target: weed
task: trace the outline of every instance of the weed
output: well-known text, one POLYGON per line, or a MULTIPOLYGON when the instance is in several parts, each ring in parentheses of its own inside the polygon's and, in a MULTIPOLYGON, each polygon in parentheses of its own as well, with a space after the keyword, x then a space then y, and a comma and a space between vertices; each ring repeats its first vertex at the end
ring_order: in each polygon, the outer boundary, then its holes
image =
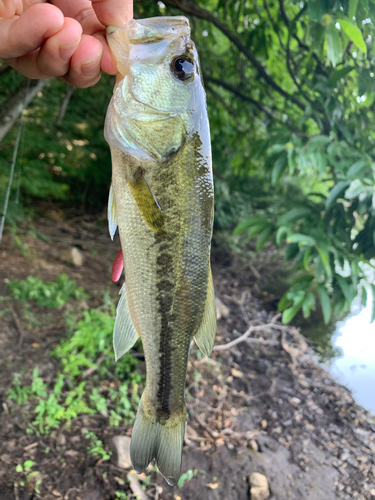
POLYGON ((38 368, 34 369, 30 386, 22 386, 19 373, 15 377, 12 386, 8 393, 8 398, 13 400, 20 405, 29 400, 37 400, 33 412, 33 418, 26 432, 41 435, 59 427, 64 422, 72 420, 81 414, 93 414, 98 413, 108 416, 110 425, 120 425, 121 421, 132 422, 135 417, 136 408, 140 400, 139 395, 140 386, 144 381, 144 376, 133 371, 138 361, 130 356, 126 356, 115 365, 114 356, 109 354, 114 322, 114 309, 112 305, 108 311, 101 308, 85 311, 82 319, 78 320, 69 314, 66 319, 71 332, 70 337, 62 340, 57 348, 53 351, 53 355, 60 360, 60 368, 54 385, 46 384, 38 374, 38 368), (83 380, 77 383, 83 369, 96 367, 94 374, 95 385, 90 381, 83 380), (107 376, 113 378, 113 373, 125 382, 105 383, 99 382, 107 376), (94 359, 98 352, 105 356, 99 366, 95 365, 94 359))
POLYGON ((23 257, 27 258, 29 255, 31 250, 29 246, 25 243, 24 244, 23 239, 22 237, 18 235, 14 235, 12 238, 12 244, 20 249, 21 253, 22 253, 23 257))
MULTIPOLYGON (((37 463, 31 460, 27 460, 22 464, 18 464, 16 467, 16 472, 21 473, 27 473, 27 481, 30 486, 34 489, 36 493, 40 493, 39 487, 42 481, 40 471, 27 472, 37 463)), ((20 485, 24 487, 24 481, 20 481, 20 485)))
POLYGON ((22 386, 20 380, 22 374, 15 373, 14 376, 13 383, 11 387, 7 393, 7 398, 10 400, 15 400, 18 406, 26 402, 31 394, 31 390, 30 387, 22 386))
POLYGON ((115 500, 127 500, 128 498, 128 494, 124 492, 118 491, 116 491, 116 495, 115 500))
POLYGON ((196 469, 190 469, 180 476, 180 478, 177 484, 178 489, 179 488, 183 487, 185 483, 189 481, 198 474, 198 470, 196 469))
POLYGON ((95 433, 91 432, 92 431, 85 430, 85 435, 86 439, 90 440, 90 444, 87 448, 88 453, 94 456, 94 458, 98 459, 102 458, 103 460, 104 461, 109 460, 111 456, 111 452, 107 453, 104 448, 103 446, 103 442, 97 437, 95 433))
POLYGON ((81 300, 89 297, 81 287, 77 287, 76 281, 68 279, 67 274, 62 274, 57 277, 56 282, 44 282, 36 277, 28 276, 26 280, 17 280, 8 282, 8 287, 13 297, 20 300, 24 303, 28 300, 35 300, 38 305, 50 308, 57 308, 72 299, 81 300))

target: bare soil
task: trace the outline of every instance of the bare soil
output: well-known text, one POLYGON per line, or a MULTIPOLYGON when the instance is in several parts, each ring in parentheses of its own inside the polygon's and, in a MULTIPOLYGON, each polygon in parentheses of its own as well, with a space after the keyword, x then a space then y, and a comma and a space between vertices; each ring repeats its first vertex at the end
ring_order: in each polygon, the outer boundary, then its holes
MULTIPOLYGON (((151 483, 144 488, 148 498, 192 500, 201 499, 214 500, 249 499, 249 474, 260 471, 268 478, 272 500, 303 500, 366 499, 375 498, 375 417, 356 404, 349 390, 337 383, 316 361, 310 348, 296 328, 282 328, 275 312, 266 312, 260 291, 261 283, 256 277, 256 262, 244 262, 238 257, 213 253, 213 271, 216 295, 229 308, 229 315, 218 320, 217 344, 225 344, 237 338, 251 326, 269 325, 251 332, 250 339, 225 350, 214 351, 210 359, 201 358, 194 347, 188 369, 187 398, 189 413, 183 457, 182 471, 197 470, 196 475, 181 488, 170 488, 156 472, 150 471, 151 483)), ((12 406, 6 396, 15 373, 25 372, 30 376, 35 365, 44 381, 55 380, 59 361, 50 355, 51 350, 67 333, 62 308, 52 311, 33 305, 32 312, 38 320, 34 325, 24 317, 20 302, 8 299, 7 280, 24 279, 30 275, 53 281, 63 271, 89 292, 92 298, 81 307, 96 307, 102 302, 102 291, 107 290, 114 297, 120 286, 110 280, 111 263, 119 248, 118 240, 112 243, 101 218, 63 216, 52 208, 46 208, 44 216, 33 223, 36 229, 49 237, 50 243, 30 235, 26 224, 19 228, 23 244, 18 244, 7 230, 0 248, 0 307, 5 313, 0 316, 0 500, 79 500, 113 500, 120 489, 133 499, 127 475, 130 471, 117 468, 112 462, 94 459, 87 451, 87 442, 83 435, 85 429, 91 430, 108 446, 112 436, 122 434, 131 435, 131 427, 113 428, 108 425, 108 417, 101 415, 84 415, 48 435, 39 436, 26 434, 31 410, 29 405, 12 406), (38 494, 32 484, 21 487, 16 465, 33 459, 42 480, 38 494), (64 253, 73 246, 80 248, 85 263, 78 268, 64 261, 64 253)), ((147 476, 140 476, 140 485, 147 476)))

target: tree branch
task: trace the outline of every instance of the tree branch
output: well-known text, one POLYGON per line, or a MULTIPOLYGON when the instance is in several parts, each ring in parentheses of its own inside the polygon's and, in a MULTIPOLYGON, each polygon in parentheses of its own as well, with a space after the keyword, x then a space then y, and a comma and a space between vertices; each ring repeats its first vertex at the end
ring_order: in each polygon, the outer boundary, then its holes
POLYGON ((204 78, 205 82, 210 82, 223 88, 229 91, 245 102, 248 102, 253 105, 272 120, 276 120, 277 119, 267 108, 257 101, 239 91, 235 86, 229 83, 213 77, 205 75, 204 78))
POLYGON ((281 95, 298 106, 301 110, 305 111, 305 105, 296 97, 286 91, 275 82, 273 78, 269 75, 264 67, 258 59, 254 55, 228 27, 210 12, 189 0, 165 0, 164 3, 169 6, 176 7, 186 14, 194 16, 209 21, 221 31, 246 57, 256 69, 261 77, 275 90, 281 95))

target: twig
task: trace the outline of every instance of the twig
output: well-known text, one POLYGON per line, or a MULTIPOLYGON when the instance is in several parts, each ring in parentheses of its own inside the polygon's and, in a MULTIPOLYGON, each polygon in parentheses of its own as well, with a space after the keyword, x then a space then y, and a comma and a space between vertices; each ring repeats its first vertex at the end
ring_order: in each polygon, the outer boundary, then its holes
POLYGON ((72 487, 74 488, 69 488, 65 494, 64 496, 64 500, 68 500, 69 498, 70 493, 74 491, 78 491, 76 492, 82 491, 78 488, 76 488, 72 487))
POLYGON ((133 492, 135 496, 141 500, 148 500, 147 496, 146 495, 142 489, 138 479, 134 472, 130 472, 127 474, 127 478, 130 484, 130 487, 133 492))
POLYGON ((9 305, 9 309, 11 313, 13 320, 19 335, 18 346, 18 348, 21 348, 25 335, 24 331, 21 324, 13 307, 11 306, 13 305, 9 305))
POLYGON ((13 485, 14 487, 14 492, 15 500, 19 500, 18 487, 17 481, 16 483, 15 481, 13 485))
POLYGON ((97 360, 94 366, 89 368, 83 372, 83 373, 79 378, 82 380, 84 380, 91 376, 98 368, 101 364, 107 357, 106 353, 103 353, 97 360))
POLYGON ((194 409, 190 407, 189 410, 201 426, 215 439, 216 439, 219 437, 219 433, 215 431, 214 431, 208 426, 194 409))
POLYGON ((253 332, 265 330, 270 328, 274 328, 280 330, 290 330, 287 326, 278 325, 273 323, 269 323, 261 325, 255 326, 250 326, 246 332, 242 335, 236 339, 226 344, 218 345, 214 346, 213 350, 217 351, 220 350, 226 350, 246 340, 250 342, 261 344, 270 345, 275 344, 275 341, 259 339, 248 338, 253 332))

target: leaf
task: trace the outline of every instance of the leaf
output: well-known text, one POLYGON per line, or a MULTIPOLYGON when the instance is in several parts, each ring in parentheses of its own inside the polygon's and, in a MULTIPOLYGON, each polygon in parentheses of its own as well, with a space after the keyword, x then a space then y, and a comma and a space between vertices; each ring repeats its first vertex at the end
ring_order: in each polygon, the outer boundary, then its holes
POLYGON ((274 233, 274 227, 270 225, 268 227, 264 228, 262 232, 259 234, 256 245, 256 251, 258 251, 261 249, 274 233))
POLYGON ((298 312, 302 305, 305 297, 301 296, 293 305, 293 306, 287 309, 283 312, 282 321, 285 324, 290 322, 298 312))
POLYGON ((24 470, 26 471, 30 469, 34 466, 36 462, 35 462, 31 460, 26 460, 24 463, 24 470))
POLYGON ((315 298, 314 294, 311 292, 309 292, 303 302, 302 306, 303 314, 305 318, 309 318, 311 310, 315 310, 316 309, 315 298))
POLYGON ((375 318, 375 285, 373 284, 371 284, 372 294, 372 306, 371 323, 374 322, 375 318))
POLYGON ((345 194, 345 198, 348 199, 352 199, 356 198, 361 194, 362 194, 364 190, 364 186, 361 181, 362 180, 356 179, 351 182, 349 187, 346 191, 345 194))
POLYGON ((296 257, 299 252, 299 248, 298 244, 295 243, 291 243, 287 245, 285 251, 285 260, 288 261, 292 260, 296 257))
POLYGON ((348 283, 346 279, 339 275, 336 275, 336 280, 338 283, 346 299, 349 303, 351 303, 354 297, 356 292, 348 283))
POLYGON ((289 243, 298 243, 302 246, 305 245, 307 246, 311 246, 315 245, 316 241, 311 237, 310 236, 299 233, 295 233, 288 236, 287 241, 289 243))
POLYGON ((366 45, 361 32, 357 26, 346 20, 338 19, 337 21, 340 25, 340 26, 343 31, 356 46, 365 53, 367 53, 366 45))
POLYGON ((340 36, 338 31, 335 26, 336 25, 332 23, 327 26, 327 39, 328 43, 327 56, 328 61, 331 63, 334 68, 341 58, 342 52, 342 45, 340 36))
POLYGON ((293 302, 288 296, 288 292, 286 292, 281 299, 278 304, 277 311, 280 312, 289 307, 293 302))
POLYGON ((249 230, 247 239, 249 240, 251 239, 258 234, 269 225, 268 222, 265 222, 254 226, 249 230))
POLYGON ((312 247, 308 247, 304 253, 303 258, 303 265, 305 269, 305 270, 309 270, 309 259, 312 251, 312 247))
POLYGON ((282 226, 280 227, 279 227, 276 233, 276 244, 279 245, 280 245, 283 240, 284 240, 288 233, 288 229, 286 226, 282 226))
POLYGON ((266 219, 262 217, 260 217, 252 216, 239 223, 236 227, 233 232, 234 236, 242 233, 246 231, 251 227, 260 223, 260 222, 264 222, 267 223, 266 219))
POLYGON ((331 190, 327 199, 325 205, 326 210, 328 210, 333 204, 336 200, 349 185, 351 181, 339 181, 331 190))
POLYGON ((365 160, 359 160, 353 164, 350 168, 347 173, 347 176, 350 178, 357 178, 360 172, 366 167, 367 163, 365 160))
POLYGON ((272 171, 271 182, 274 187, 280 179, 287 166, 287 157, 285 153, 281 155, 280 155, 275 162, 275 164, 272 171))
POLYGON ((294 208, 284 214, 278 219, 277 224, 279 226, 284 225, 287 223, 294 222, 307 216, 310 214, 310 209, 306 207, 302 207, 300 208, 294 208))
POLYGON ((366 307, 367 303, 367 291, 365 286, 363 286, 361 292, 361 305, 364 307, 366 307))
POLYGON ((345 67, 335 71, 330 77, 328 81, 328 83, 331 87, 335 87, 339 80, 343 78, 353 70, 355 68, 352 66, 347 66, 345 67))
POLYGON ((358 4, 358 0, 349 0, 348 16, 350 20, 353 20, 353 17, 355 17, 357 9, 358 4))
POLYGON ((268 149, 267 150, 267 155, 270 156, 276 153, 278 153, 285 150, 285 144, 274 144, 268 149))
POLYGON ((318 251, 325 271, 328 278, 332 276, 332 272, 331 269, 329 256, 328 252, 324 250, 320 247, 317 244, 316 248, 318 251))
POLYGON ((310 142, 310 148, 314 147, 318 147, 326 145, 330 142, 330 140, 329 136, 325 135, 320 135, 320 134, 313 137, 310 142))
POLYGON ((373 79, 370 74, 369 70, 365 68, 361 68, 359 73, 358 80, 358 95, 361 96, 366 94, 370 91, 372 90, 374 80, 373 79))
POLYGON ((314 22, 319 22, 324 13, 324 8, 323 6, 324 4, 322 0, 311 0, 307 3, 308 9, 308 14, 311 20, 316 21, 314 22))
POLYGON ((332 313, 330 299, 324 285, 319 285, 318 289, 318 293, 322 309, 324 319, 324 323, 327 324, 330 322, 332 313))

